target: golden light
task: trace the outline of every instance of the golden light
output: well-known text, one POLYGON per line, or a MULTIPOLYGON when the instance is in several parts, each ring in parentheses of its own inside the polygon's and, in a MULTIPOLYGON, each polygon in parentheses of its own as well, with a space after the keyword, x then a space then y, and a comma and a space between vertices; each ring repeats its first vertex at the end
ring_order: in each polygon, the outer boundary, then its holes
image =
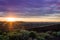
POLYGON ((9 22, 15 22, 17 20, 14 18, 6 18, 6 21, 9 22))

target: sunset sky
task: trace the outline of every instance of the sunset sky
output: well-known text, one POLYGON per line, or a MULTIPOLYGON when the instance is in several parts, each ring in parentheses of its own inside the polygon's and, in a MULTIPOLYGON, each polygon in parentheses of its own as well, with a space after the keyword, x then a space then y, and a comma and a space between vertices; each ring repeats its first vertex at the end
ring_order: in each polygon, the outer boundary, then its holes
POLYGON ((60 22, 60 0, 0 0, 0 22, 2 20, 6 20, 4 19, 10 15, 14 17, 17 17, 16 21, 17 20, 20 21, 18 20, 23 21, 30 21, 34 22, 32 21, 37 22, 37 21, 40 22, 60 22))

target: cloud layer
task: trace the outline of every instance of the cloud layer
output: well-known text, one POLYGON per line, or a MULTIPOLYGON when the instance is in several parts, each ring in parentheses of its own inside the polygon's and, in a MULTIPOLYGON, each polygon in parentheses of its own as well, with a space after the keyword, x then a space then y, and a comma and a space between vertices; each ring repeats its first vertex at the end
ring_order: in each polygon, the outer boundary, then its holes
POLYGON ((60 0, 0 0, 0 16, 3 16, 9 13, 6 12, 16 12, 14 14, 18 15, 19 17, 19 15, 26 16, 48 16, 53 15, 51 16, 55 15, 54 17, 56 17, 56 15, 59 17, 60 17, 60 15, 57 14, 60 14, 60 0))

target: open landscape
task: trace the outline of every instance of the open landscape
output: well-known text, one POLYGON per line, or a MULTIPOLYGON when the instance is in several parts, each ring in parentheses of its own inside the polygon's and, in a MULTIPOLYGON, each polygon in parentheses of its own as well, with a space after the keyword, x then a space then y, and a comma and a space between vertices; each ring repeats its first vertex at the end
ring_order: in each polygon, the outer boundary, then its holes
POLYGON ((60 40, 60 22, 22 22, 24 21, 16 22, 7 22, 3 21, 5 22, 0 22, 0 40, 60 40))
POLYGON ((0 0, 0 40, 60 40, 60 0, 0 0))

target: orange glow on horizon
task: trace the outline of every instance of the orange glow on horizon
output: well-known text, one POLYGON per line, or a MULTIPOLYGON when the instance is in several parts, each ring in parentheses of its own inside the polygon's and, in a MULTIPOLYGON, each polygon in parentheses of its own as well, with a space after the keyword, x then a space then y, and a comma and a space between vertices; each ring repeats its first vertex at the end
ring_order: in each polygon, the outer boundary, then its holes
POLYGON ((14 18, 6 18, 6 21, 9 22, 15 22, 17 20, 14 18))
POLYGON ((24 18, 12 17, 0 17, 0 21, 12 22, 20 21, 29 22, 60 22, 60 19, 55 19, 43 18, 24 18))

